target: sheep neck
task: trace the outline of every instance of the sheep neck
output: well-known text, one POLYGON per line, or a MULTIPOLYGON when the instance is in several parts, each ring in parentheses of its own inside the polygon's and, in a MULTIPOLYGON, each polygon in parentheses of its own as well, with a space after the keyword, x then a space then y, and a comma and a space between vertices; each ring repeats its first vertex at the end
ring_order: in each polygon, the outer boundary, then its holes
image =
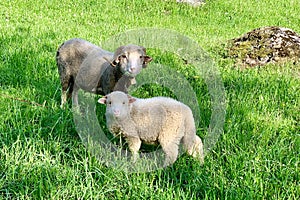
POLYGON ((114 67, 113 68, 113 74, 116 81, 120 79, 123 75, 123 73, 122 73, 119 65, 118 65, 114 67))
POLYGON ((111 73, 111 81, 110 83, 111 91, 122 91, 126 93, 127 93, 128 88, 131 84, 131 83, 135 81, 135 79, 130 77, 123 74, 120 68, 120 66, 115 66, 117 67, 114 67, 111 73))

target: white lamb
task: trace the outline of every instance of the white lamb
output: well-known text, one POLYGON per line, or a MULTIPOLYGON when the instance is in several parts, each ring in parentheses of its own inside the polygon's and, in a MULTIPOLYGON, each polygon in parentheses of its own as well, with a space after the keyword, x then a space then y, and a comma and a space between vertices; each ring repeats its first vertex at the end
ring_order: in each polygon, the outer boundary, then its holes
POLYGON ((102 104, 106 104, 106 121, 108 129, 115 135, 121 134, 125 138, 128 143, 129 149, 132 153, 134 162, 138 157, 138 152, 141 146, 141 143, 150 144, 160 144, 165 154, 164 166, 168 166, 176 161, 178 154, 180 141, 182 142, 184 148, 188 154, 198 159, 202 163, 204 162, 203 145, 201 139, 196 134, 195 124, 192 112, 190 108, 184 104, 171 98, 163 97, 156 97, 145 99, 140 99, 132 97, 120 91, 115 91, 99 99, 98 102, 102 104))

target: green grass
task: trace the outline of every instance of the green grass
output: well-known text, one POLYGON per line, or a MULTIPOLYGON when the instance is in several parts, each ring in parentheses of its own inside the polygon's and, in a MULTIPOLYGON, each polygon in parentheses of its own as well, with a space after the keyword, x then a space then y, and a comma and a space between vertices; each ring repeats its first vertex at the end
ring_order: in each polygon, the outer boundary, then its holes
MULTIPOLYGON (((240 1, 207 0, 205 7, 197 8, 177 4, 172 0, 109 1, 103 0, 75 1, 49 1, 42 3, 38 1, 2 0, 0 4, 0 183, 0 199, 12 198, 17 199, 298 199, 300 192, 300 172, 299 168, 300 142, 300 66, 291 64, 273 65, 240 71, 233 67, 232 61, 221 58, 220 44, 255 28, 270 25, 276 25, 291 28, 300 34, 299 1, 264 0, 240 1), (63 41, 76 37, 84 38, 96 44, 118 33, 141 27, 155 27, 172 29, 195 40, 212 56, 220 71, 226 91, 227 109, 224 131, 213 151, 206 157, 205 165, 201 166, 194 160, 185 155, 179 158, 173 166, 153 172, 128 174, 106 166, 97 161, 85 148, 76 132, 71 109, 60 110, 60 85, 55 60, 56 49, 63 41)), ((185 75, 195 90, 200 103, 201 119, 197 134, 204 138, 207 132, 211 113, 208 92, 201 78, 190 78, 196 74, 191 65, 186 65, 176 56, 150 49, 149 54, 154 57, 154 62, 172 66, 185 75)), ((157 90, 148 91, 149 96, 165 94, 164 89, 153 87, 157 90)))

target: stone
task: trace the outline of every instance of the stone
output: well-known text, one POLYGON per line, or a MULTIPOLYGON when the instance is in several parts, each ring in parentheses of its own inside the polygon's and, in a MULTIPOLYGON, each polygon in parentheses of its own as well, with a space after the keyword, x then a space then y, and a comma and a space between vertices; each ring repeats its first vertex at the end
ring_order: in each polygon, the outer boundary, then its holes
POLYGON ((176 0, 177 3, 186 3, 191 5, 195 7, 201 6, 201 5, 205 4, 205 0, 176 0))
POLYGON ((226 47, 229 57, 234 58, 238 64, 242 64, 246 67, 262 66, 269 63, 281 63, 289 61, 294 62, 294 63, 300 61, 300 36, 294 31, 290 29, 281 27, 273 26, 268 27, 264 27, 255 29, 249 32, 238 38, 232 39, 228 41, 226 47))

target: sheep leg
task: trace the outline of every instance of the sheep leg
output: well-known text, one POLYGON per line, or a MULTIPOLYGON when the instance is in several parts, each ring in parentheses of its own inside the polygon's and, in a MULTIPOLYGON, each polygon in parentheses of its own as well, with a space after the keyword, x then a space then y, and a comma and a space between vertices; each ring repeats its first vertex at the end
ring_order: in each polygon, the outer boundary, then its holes
POLYGON ((192 138, 187 138, 191 140, 189 140, 188 141, 186 137, 183 138, 183 142, 184 148, 185 148, 187 153, 191 156, 192 156, 200 161, 201 165, 202 164, 204 163, 204 159, 203 146, 201 139, 196 135, 192 138))
POLYGON ((79 107, 78 106, 78 92, 79 88, 76 86, 75 85, 73 89, 72 100, 73 106, 79 107))
POLYGON ((183 145, 187 153, 200 161, 201 164, 205 163, 204 162, 204 158, 203 145, 201 139, 196 135, 196 131, 194 123, 194 118, 193 120, 192 114, 191 114, 187 116, 187 119, 185 125, 185 133, 183 138, 182 139, 183 145))
POLYGON ((201 164, 205 163, 204 162, 204 158, 203 145, 201 139, 196 135, 195 139, 192 141, 187 150, 187 153, 200 161, 201 164))
MULTIPOLYGON (((65 63, 63 64, 58 64, 59 71, 61 84, 62 89, 61 94, 61 106, 59 107, 63 108, 67 101, 67 99, 71 97, 72 96, 72 92, 74 83, 74 79, 73 76, 70 76, 70 73, 68 69, 69 68, 65 63)), ((61 62, 63 61, 58 61, 61 62)))
POLYGON ((62 78, 61 79, 62 90, 61 91, 61 103, 60 107, 63 108, 67 101, 68 96, 69 94, 68 95, 69 91, 68 93, 69 81, 69 77, 64 76, 66 75, 61 74, 62 78))
POLYGON ((132 155, 132 161, 135 162, 136 162, 136 161, 138 158, 139 157, 138 152, 141 146, 141 142, 142 143, 140 139, 141 138, 135 137, 128 137, 127 139, 126 137, 127 144, 128 142, 129 150, 131 151, 132 155))
POLYGON ((179 148, 178 146, 179 142, 173 141, 167 143, 161 142, 160 143, 165 154, 165 158, 164 165, 162 166, 166 167, 174 163, 176 160, 178 156, 178 148, 179 148))
POLYGON ((61 95, 61 103, 60 107, 63 108, 67 101, 67 91, 62 90, 61 95))

